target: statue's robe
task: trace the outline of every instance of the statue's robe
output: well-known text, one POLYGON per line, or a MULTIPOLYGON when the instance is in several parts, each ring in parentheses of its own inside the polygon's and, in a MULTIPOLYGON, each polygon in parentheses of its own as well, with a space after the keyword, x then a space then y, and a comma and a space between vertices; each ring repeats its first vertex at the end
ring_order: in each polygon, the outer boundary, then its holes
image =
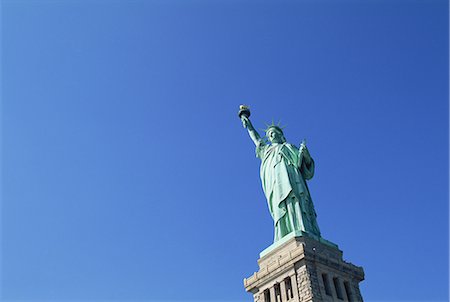
POLYGON ((256 154, 261 160, 261 165, 260 174, 263 188, 274 223, 275 232, 274 237, 274 242, 294 231, 302 231, 320 237, 320 231, 316 219, 316 214, 307 185, 305 181, 311 179, 314 174, 314 162, 308 154, 300 154, 299 149, 294 145, 287 143, 267 145, 261 140, 256 149, 256 154))

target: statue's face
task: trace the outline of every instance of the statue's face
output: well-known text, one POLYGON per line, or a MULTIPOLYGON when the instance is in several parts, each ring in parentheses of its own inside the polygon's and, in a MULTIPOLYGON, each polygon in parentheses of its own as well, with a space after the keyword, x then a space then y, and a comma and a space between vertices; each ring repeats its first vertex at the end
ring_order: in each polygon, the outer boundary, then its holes
POLYGON ((274 128, 271 128, 267 131, 266 136, 267 136, 269 141, 273 144, 279 143, 283 143, 285 140, 283 135, 281 132, 274 128))

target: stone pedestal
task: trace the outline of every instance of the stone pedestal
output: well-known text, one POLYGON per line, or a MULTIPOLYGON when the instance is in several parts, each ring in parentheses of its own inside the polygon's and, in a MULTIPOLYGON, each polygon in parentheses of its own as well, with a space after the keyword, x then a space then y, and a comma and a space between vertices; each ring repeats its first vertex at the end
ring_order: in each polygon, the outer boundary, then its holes
POLYGON ((342 252, 336 246, 324 240, 320 241, 306 236, 294 236, 273 247, 270 247, 262 252, 258 261, 259 271, 244 280, 245 289, 253 295, 255 302, 313 302, 350 301, 354 302, 363 301, 359 288, 359 284, 364 278, 363 268, 344 261, 342 257, 342 252))

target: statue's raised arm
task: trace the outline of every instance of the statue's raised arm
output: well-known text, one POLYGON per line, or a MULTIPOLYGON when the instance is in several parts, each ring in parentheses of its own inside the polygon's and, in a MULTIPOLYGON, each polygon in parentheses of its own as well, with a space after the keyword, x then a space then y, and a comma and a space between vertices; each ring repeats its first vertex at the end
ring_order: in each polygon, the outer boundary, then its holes
POLYGON ((247 129, 250 137, 257 147, 261 144, 261 138, 260 136, 253 126, 249 118, 250 116, 250 111, 248 106, 244 105, 240 105, 240 109, 238 114, 241 119, 243 126, 243 127, 247 129))

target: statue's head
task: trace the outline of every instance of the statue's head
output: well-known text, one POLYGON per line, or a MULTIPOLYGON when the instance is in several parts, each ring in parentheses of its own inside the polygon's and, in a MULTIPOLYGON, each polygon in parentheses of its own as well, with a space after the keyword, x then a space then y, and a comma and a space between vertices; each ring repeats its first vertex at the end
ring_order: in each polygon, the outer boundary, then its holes
POLYGON ((279 126, 275 125, 270 125, 266 130, 266 136, 271 143, 275 143, 275 144, 279 143, 280 144, 286 142, 282 129, 279 126))

